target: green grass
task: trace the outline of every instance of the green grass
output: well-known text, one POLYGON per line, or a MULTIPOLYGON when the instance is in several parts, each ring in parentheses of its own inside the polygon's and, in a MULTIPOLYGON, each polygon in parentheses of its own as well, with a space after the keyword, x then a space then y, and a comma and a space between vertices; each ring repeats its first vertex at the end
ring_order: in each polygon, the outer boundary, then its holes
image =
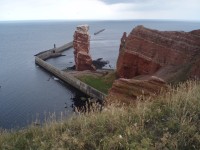
POLYGON ((200 84, 195 81, 188 81, 187 83, 181 84, 176 88, 172 88, 169 92, 163 94, 153 99, 148 98, 144 101, 138 100, 137 104, 126 106, 118 103, 107 106, 101 113, 96 112, 75 116, 70 119, 59 122, 48 123, 40 127, 36 127, 32 126, 22 130, 10 132, 0 131, 0 149, 13 150, 29 149, 33 150, 40 149, 44 150, 55 149, 85 150, 102 149, 108 150, 109 149, 121 149, 152 150, 157 149, 163 150, 167 149, 176 150, 176 149, 185 150, 200 149, 200 84))
POLYGON ((89 85, 102 92, 106 94, 108 94, 109 89, 111 88, 114 81, 116 79, 115 74, 116 73, 109 73, 108 75, 100 77, 91 75, 86 75, 79 77, 79 81, 80 80, 89 85))

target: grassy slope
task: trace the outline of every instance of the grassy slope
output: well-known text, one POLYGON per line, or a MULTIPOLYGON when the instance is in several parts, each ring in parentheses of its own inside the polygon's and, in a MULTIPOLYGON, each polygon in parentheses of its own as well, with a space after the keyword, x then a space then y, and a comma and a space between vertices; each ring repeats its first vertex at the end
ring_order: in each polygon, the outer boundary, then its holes
POLYGON ((78 116, 66 121, 60 122, 53 122, 48 125, 44 125, 43 127, 30 127, 20 131, 9 133, 1 133, 0 140, 0 149, 63 149, 131 149, 149 149, 147 150, 156 149, 179 149, 183 150, 196 149, 200 149, 200 85, 195 82, 186 82, 176 89, 172 89, 170 92, 158 97, 154 100, 147 100, 143 102, 138 102, 137 106, 116 106, 112 105, 107 107, 102 113, 93 113, 78 116))
POLYGON ((108 75, 102 77, 89 75, 86 75, 79 77, 79 81, 80 80, 91 86, 100 91, 106 94, 108 94, 108 90, 111 88, 114 81, 116 79, 114 71, 113 73, 109 73, 108 75))

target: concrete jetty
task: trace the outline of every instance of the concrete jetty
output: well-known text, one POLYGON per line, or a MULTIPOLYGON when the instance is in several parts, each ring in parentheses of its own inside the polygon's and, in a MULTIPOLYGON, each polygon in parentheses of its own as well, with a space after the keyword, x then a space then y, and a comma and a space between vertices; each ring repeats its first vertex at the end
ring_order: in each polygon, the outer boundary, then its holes
POLYGON ((35 63, 39 66, 43 68, 47 71, 51 73, 62 80, 67 83, 84 93, 90 96, 91 97, 98 99, 103 101, 105 98, 106 96, 107 95, 90 86, 79 80, 73 76, 68 73, 61 70, 50 64, 45 61, 46 60, 53 57, 53 56, 61 53, 64 51, 69 49, 73 47, 73 42, 70 42, 60 47, 51 49, 46 51, 41 52, 35 55, 35 63))
POLYGON ((69 42, 69 43, 63 45, 57 48, 54 47, 54 48, 47 50, 41 52, 35 55, 35 56, 39 57, 44 60, 46 60, 53 57, 58 57, 62 55, 62 51, 63 52, 73 47, 73 42, 69 42))
POLYGON ((106 29, 102 29, 98 31, 93 34, 96 35, 104 31, 106 29))

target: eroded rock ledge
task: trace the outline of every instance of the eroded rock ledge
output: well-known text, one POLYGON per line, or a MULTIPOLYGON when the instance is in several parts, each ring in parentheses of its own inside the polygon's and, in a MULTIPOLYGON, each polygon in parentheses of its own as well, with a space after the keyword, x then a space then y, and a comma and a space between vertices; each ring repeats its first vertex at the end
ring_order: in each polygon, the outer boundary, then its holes
POLYGON ((132 32, 127 36, 125 32, 122 37, 119 51, 119 55, 117 63, 117 75, 120 79, 114 82, 112 89, 110 90, 110 94, 125 94, 131 97, 136 97, 142 94, 149 95, 157 93, 163 88, 167 88, 167 83, 176 83, 185 80, 189 78, 200 78, 200 30, 195 30, 190 32, 176 31, 161 31, 149 29, 142 26, 138 26, 132 30, 132 32))

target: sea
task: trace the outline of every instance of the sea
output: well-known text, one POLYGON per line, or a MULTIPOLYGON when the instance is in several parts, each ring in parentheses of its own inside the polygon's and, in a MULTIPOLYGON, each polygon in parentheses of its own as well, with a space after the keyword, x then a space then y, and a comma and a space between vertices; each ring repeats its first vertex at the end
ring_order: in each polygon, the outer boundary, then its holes
MULTIPOLYGON (((73 40, 73 35, 77 25, 88 24, 90 28, 89 32, 91 37, 90 46, 90 53, 93 59, 102 58, 110 62, 105 68, 115 69, 119 50, 120 39, 124 32, 130 33, 132 29, 138 25, 142 25, 149 28, 165 31, 189 31, 197 29, 200 29, 200 22, 190 21, 173 21, 151 20, 140 20, 118 21, 65 21, 0 21, 0 129, 19 129, 24 128, 33 123, 42 123, 57 118, 57 119, 70 118, 74 113, 73 105, 77 105, 77 101, 80 101, 80 97, 84 97, 85 95, 69 85, 64 83, 35 64, 34 55, 42 51, 53 48, 54 44, 58 47, 73 40), (106 29, 97 35, 93 34, 102 29, 106 29)), ((61 69, 65 69, 74 65, 73 47, 63 53, 66 56, 47 60, 48 62, 61 69)))

